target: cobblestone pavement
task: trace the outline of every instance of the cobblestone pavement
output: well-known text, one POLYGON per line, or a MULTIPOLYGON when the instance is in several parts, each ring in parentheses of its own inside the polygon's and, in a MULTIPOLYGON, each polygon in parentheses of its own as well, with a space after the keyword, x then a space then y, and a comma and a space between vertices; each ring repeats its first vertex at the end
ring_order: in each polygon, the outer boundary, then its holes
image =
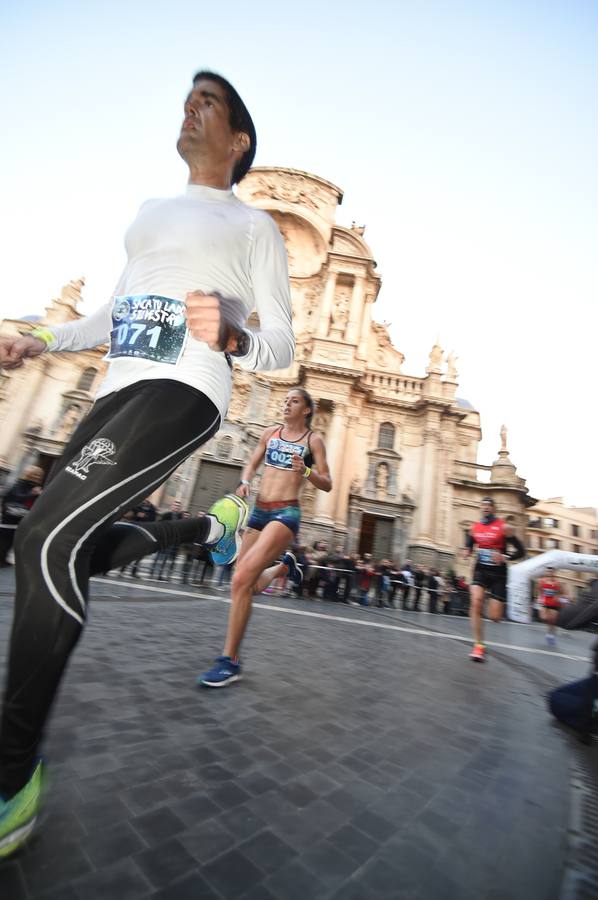
MULTIPOLYGON (((549 719, 544 696, 553 685, 585 674, 589 634, 571 634, 561 638, 556 652, 546 651, 540 627, 504 625, 488 628, 491 659, 484 667, 467 661, 467 621, 450 617, 357 608, 263 596, 256 605, 244 650, 245 680, 222 691, 197 690, 194 679, 220 651, 228 607, 224 593, 113 578, 94 581, 90 620, 71 664, 52 717, 46 750, 52 782, 43 821, 28 849, 0 866, 0 896, 5 900, 137 900, 433 900, 557 900, 566 855, 570 797, 569 770, 580 750, 577 742, 549 719)), ((0 573, 0 652, 4 660, 11 615, 12 574, 0 573)))

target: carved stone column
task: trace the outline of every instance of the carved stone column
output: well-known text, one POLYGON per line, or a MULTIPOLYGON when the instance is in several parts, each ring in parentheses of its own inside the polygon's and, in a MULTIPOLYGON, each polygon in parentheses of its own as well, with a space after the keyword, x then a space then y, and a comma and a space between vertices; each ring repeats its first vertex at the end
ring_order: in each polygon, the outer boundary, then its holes
POLYGON ((358 358, 363 359, 367 359, 369 338, 370 334, 371 319, 372 299, 367 296, 363 307, 360 334, 360 340, 357 355, 358 358))
MULTIPOLYGON (((189 457, 178 470, 180 477, 177 482, 177 486, 176 499, 180 500, 183 508, 191 511, 190 507, 197 477, 201 461, 201 451, 197 451, 189 457)), ((198 511, 194 510, 191 512, 194 514, 198 511)))
POLYGON ((329 330, 332 306, 334 301, 334 297, 336 286, 337 273, 333 271, 329 272, 322 296, 321 307, 320 305, 317 333, 317 337, 327 337, 329 330))
POLYGON ((420 489, 417 542, 433 543, 434 539, 436 506, 437 502, 437 488, 438 450, 440 439, 438 413, 429 413, 424 429, 424 439, 420 475, 420 489))
POLYGON ((435 527, 434 531, 435 543, 450 549, 452 545, 451 537, 452 533, 452 487, 448 481, 454 457, 456 438, 456 425, 452 420, 444 424, 442 434, 439 441, 439 453, 437 463, 437 480, 436 487, 437 495, 435 527))
POLYGON ((327 458, 333 484, 332 492, 327 492, 318 491, 316 497, 314 520, 319 522, 329 524, 334 522, 339 493, 340 483, 343 467, 343 458, 345 454, 346 422, 347 406, 343 403, 335 403, 332 417, 328 431, 326 443, 327 458))
POLYGON ((348 509, 348 529, 347 552, 352 553, 357 552, 359 544, 359 540, 361 528, 361 513, 353 500, 348 509))
POLYGON ((360 336, 359 326, 365 297, 365 278, 359 275, 355 280, 353 287, 349 316, 345 339, 346 343, 358 343, 360 336))
POLYGON ((406 536, 402 517, 397 517, 394 522, 391 557, 393 561, 397 560, 404 562, 406 554, 405 555, 406 536))
POLYGON ((348 529, 348 511, 350 487, 356 473, 353 462, 355 456, 354 445, 354 435, 359 419, 357 413, 347 416, 344 425, 344 439, 342 443, 342 464, 339 470, 338 479, 338 485, 334 484, 334 490, 337 490, 337 496, 335 516, 337 528, 344 530, 348 529))

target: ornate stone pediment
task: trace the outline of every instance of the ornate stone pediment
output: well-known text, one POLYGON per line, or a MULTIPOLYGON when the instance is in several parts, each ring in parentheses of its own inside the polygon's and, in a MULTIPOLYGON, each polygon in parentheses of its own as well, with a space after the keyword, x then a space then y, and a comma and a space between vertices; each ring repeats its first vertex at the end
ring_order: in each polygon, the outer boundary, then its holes
POLYGON ((332 247, 332 252, 354 257, 365 258, 373 260, 372 252, 361 235, 357 231, 339 226, 335 226, 333 230, 332 247))
POLYGON ((308 219, 321 219, 328 240, 337 207, 342 201, 343 193, 338 187, 322 178, 300 170, 278 167, 254 167, 239 185, 238 196, 243 200, 253 205, 270 210, 292 211, 302 209, 308 219))

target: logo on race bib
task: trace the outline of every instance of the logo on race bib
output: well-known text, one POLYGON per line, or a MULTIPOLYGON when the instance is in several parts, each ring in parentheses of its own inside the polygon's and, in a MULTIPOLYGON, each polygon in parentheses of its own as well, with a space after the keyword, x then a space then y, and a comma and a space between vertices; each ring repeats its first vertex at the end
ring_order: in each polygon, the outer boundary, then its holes
POLYGON ((120 322, 128 316, 131 310, 131 307, 129 301, 123 298, 116 298, 114 305, 112 315, 115 322, 120 322))
POLYGON ((110 440, 106 438, 94 439, 90 444, 84 446, 80 454, 79 458, 66 467, 66 471, 74 475, 81 480, 86 480, 89 470, 92 465, 115 465, 117 463, 108 458, 114 455, 116 451, 114 443, 110 440))

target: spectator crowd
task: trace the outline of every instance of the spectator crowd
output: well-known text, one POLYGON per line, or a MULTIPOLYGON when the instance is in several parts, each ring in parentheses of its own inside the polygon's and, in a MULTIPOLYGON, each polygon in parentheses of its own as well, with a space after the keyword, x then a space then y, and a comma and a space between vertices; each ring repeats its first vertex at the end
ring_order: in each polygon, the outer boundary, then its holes
POLYGON ((348 553, 339 545, 332 552, 325 542, 317 541, 312 547, 298 546, 293 549, 304 574, 303 584, 294 592, 308 599, 348 603, 346 604, 418 611, 426 610, 432 613, 467 614, 469 606, 469 590, 466 581, 449 570, 442 575, 437 568, 426 569, 407 560, 402 564, 398 560, 382 559, 376 560, 371 553, 348 553))
MULTIPOLYGON (((351 605, 369 606, 438 613, 467 615, 469 608, 469 587, 465 580, 450 570, 441 575, 438 569, 412 565, 408 559, 404 564, 387 559, 375 560, 371 554, 346 553, 341 545, 331 551, 327 543, 318 540, 311 546, 297 545, 292 548, 304 575, 302 585, 296 588, 284 579, 279 579, 265 593, 297 595, 305 599, 345 603, 351 605)), ((232 567, 213 567, 208 551, 198 545, 190 544, 170 548, 155 554, 146 570, 150 578, 199 586, 209 583, 212 587, 226 588, 230 580, 232 567)), ((156 520, 158 514, 152 503, 147 499, 125 516, 125 520, 140 523, 156 520)), ((160 515, 162 519, 176 519, 191 516, 178 501, 172 501, 170 510, 160 515)), ((135 563, 120 571, 138 579, 140 563, 135 563)))
MULTIPOLYGON (((338 602, 354 605, 467 615, 469 607, 469 590, 466 581, 449 570, 442 575, 436 568, 425 569, 421 566, 387 559, 374 559, 371 553, 347 553, 341 545, 332 550, 324 541, 317 541, 311 546, 295 546, 293 550, 304 576, 302 585, 297 588, 280 579, 266 592, 280 594, 294 594, 308 600, 338 602)), ((186 544, 161 551, 149 558, 124 567, 119 572, 134 578, 146 577, 163 581, 175 581, 187 585, 201 586, 209 583, 212 587, 226 588, 230 580, 232 567, 214 567, 209 552, 197 544, 186 544)), ((44 472, 36 467, 31 467, 3 494, 0 532, 0 567, 11 563, 11 550, 16 526, 27 513, 39 495, 44 472)), ((169 510, 160 514, 148 497, 123 517, 124 521, 141 525, 161 519, 176 519, 188 517, 192 514, 184 509, 179 501, 172 501, 169 510)))

